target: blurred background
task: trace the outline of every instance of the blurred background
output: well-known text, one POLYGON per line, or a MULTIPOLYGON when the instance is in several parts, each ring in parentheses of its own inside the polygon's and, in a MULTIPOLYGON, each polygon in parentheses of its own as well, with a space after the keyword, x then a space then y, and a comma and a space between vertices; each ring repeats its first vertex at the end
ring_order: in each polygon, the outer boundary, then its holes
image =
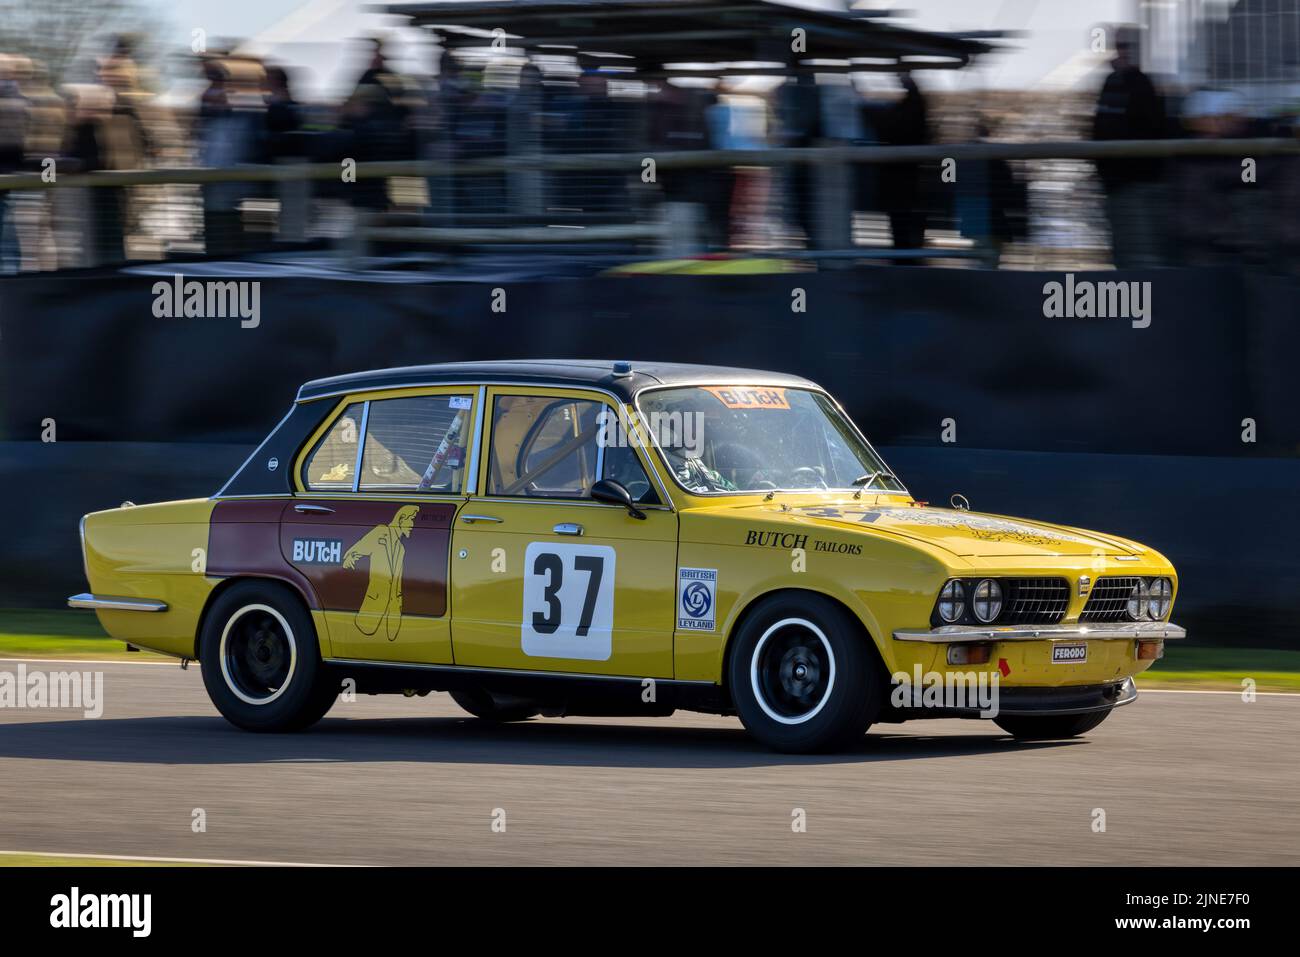
POLYGON ((1300 394, 1292 368, 1300 220, 1300 0, 916 0, 907 8, 832 0, 476 0, 385 4, 340 0, 0 0, 0 518, 10 533, 0 551, 0 605, 53 607, 82 587, 75 524, 85 510, 213 492, 280 417, 303 379, 371 367, 462 359, 561 356, 703 361, 804 373, 837 394, 917 497, 940 503, 962 491, 976 508, 1110 530, 1160 548, 1183 574, 1177 617, 1199 641, 1299 650, 1300 394), (153 287, 176 276, 259 283, 260 321, 157 316, 153 287), (1045 318, 1044 284, 1076 279, 1149 283, 1150 321, 1045 318))

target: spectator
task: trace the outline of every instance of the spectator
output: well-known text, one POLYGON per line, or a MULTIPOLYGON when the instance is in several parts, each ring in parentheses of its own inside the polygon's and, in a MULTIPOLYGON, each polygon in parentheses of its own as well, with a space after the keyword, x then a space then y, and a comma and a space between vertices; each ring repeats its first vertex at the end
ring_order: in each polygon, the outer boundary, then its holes
MULTIPOLYGON (((1010 242, 1025 238, 1028 233, 1028 191, 1006 160, 995 159, 987 161, 962 162, 962 174, 957 183, 956 210, 962 235, 972 240, 985 255, 985 263, 994 269, 999 265, 1003 248, 1010 242)), ((981 120, 975 130, 977 142, 989 142, 991 138, 988 126, 981 120)))
MULTIPOLYGON (((0 175, 20 171, 24 165, 25 147, 29 122, 29 104, 19 89, 15 76, 19 65, 16 58, 0 54, 0 175)), ((16 235, 9 211, 12 207, 13 197, 6 191, 0 191, 0 274, 16 270, 18 257, 16 235)))
MULTIPOLYGON (((1142 268, 1163 265, 1159 230, 1163 192, 1160 181, 1164 165, 1159 158, 1107 159, 1096 163, 1105 194, 1106 212, 1111 231, 1113 262, 1117 269, 1142 268)), ((1166 134, 1163 103, 1152 82, 1138 67, 1138 36, 1135 27, 1117 28, 1112 68, 1098 97, 1091 138, 1098 141, 1160 139, 1166 134)))
MULTIPOLYGON (((347 136, 349 155, 359 163, 415 159, 414 135, 410 121, 410 106, 401 77, 390 70, 384 52, 384 42, 376 37, 365 41, 370 51, 369 62, 342 110, 341 125, 347 136)), ((357 180, 352 193, 355 207, 374 210, 385 210, 389 204, 386 178, 368 178, 357 180)))
MULTIPOLYGON (((921 163, 889 163, 882 166, 879 175, 879 184, 883 206, 890 222, 894 248, 899 249, 921 249, 925 241, 926 214, 921 201, 921 163)), ((924 145, 930 141, 926 102, 910 71, 904 70, 898 75, 904 91, 904 97, 881 116, 879 126, 882 141, 889 145, 924 145)))
MULTIPOLYGON (((1263 205, 1269 195, 1265 186, 1243 181, 1240 159, 1232 156, 1182 156, 1174 166, 1172 215, 1183 265, 1201 267, 1241 263, 1263 265, 1269 257, 1269 239, 1263 205)), ((1188 97, 1183 109, 1184 123, 1191 137, 1203 139, 1229 139, 1250 135, 1243 97, 1233 91, 1199 90, 1188 97)))
MULTIPOLYGON (((201 98, 195 133, 199 163, 208 168, 225 169, 256 161, 262 148, 263 116, 264 103, 260 94, 264 71, 254 61, 231 58, 223 61, 209 60, 203 68, 209 83, 201 98)), ((244 251, 246 243, 241 216, 242 203, 250 191, 247 183, 222 181, 204 184, 203 189, 205 251, 210 255, 236 255, 244 251)))
POLYGON ((267 89, 265 101, 263 153, 265 161, 273 163, 284 159, 295 160, 307 156, 307 151, 301 139, 302 118, 301 109, 292 92, 289 74, 283 67, 269 66, 265 68, 267 89))
MULTIPOLYGON (((777 91, 777 111, 780 146, 787 148, 801 148, 815 146, 823 135, 820 95, 815 76, 809 73, 801 73, 786 82, 777 91)), ((797 163, 786 167, 786 187, 793 210, 796 224, 804 234, 806 245, 810 247, 814 244, 816 217, 816 201, 813 185, 815 173, 808 164, 797 163)))
MULTIPOLYGON (((65 171, 72 173, 84 173, 110 168, 109 155, 111 151, 109 127, 112 117, 114 92, 101 84, 76 84, 67 86, 64 91, 71 106, 71 114, 65 147, 65 171)), ((80 253, 81 266, 93 266, 121 261, 124 257, 123 226, 121 189, 102 187, 85 187, 80 198, 81 214, 78 218, 82 239, 80 253)))
MULTIPOLYGON (((27 169, 34 172, 45 172, 47 162, 57 162, 66 134, 67 104, 50 85, 46 66, 38 61, 31 61, 24 77, 20 81, 20 90, 28 105, 29 119, 25 147, 27 169)), ((23 251, 23 268, 31 270, 52 270, 58 267, 57 244, 54 233, 52 210, 54 194, 49 190, 34 190, 22 194, 22 216, 18 227, 19 243, 23 251)))

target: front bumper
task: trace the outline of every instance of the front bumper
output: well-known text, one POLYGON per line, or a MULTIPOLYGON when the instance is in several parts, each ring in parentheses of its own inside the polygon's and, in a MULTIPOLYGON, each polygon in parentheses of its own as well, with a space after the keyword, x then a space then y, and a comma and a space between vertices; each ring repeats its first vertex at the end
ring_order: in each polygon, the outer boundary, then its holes
POLYGON ((893 632, 894 640, 945 644, 995 641, 1169 639, 1181 639, 1186 637, 1186 629, 1168 622, 1137 621, 1115 623, 1001 626, 952 625, 926 629, 900 629, 893 632))
MULTIPOLYGON (((996 715, 1032 715, 1041 716, 1082 714, 1108 710, 1132 703, 1138 696, 1136 685, 1131 677, 1122 680, 1093 685, 1056 687, 1000 687, 997 694, 996 715)), ((881 721, 902 721, 921 718, 981 718, 994 717, 977 707, 903 707, 891 706, 879 717, 881 721)))

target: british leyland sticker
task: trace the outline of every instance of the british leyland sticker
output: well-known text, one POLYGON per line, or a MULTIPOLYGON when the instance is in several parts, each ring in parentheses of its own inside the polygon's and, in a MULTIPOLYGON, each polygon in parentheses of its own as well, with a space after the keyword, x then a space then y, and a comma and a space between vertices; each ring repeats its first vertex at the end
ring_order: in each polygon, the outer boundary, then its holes
POLYGON ((716 611, 716 591, 717 569, 680 568, 678 594, 678 630, 715 631, 716 611))

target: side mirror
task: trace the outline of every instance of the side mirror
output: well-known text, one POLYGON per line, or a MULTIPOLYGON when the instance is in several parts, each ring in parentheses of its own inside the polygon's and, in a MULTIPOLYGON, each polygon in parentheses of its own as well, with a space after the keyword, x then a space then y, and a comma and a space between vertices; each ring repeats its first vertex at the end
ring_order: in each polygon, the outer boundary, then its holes
POLYGON ((590 496, 593 500, 620 505, 626 508, 630 516, 636 519, 644 520, 647 516, 635 504, 628 489, 618 481, 611 479, 601 479, 594 483, 590 490, 590 496))

